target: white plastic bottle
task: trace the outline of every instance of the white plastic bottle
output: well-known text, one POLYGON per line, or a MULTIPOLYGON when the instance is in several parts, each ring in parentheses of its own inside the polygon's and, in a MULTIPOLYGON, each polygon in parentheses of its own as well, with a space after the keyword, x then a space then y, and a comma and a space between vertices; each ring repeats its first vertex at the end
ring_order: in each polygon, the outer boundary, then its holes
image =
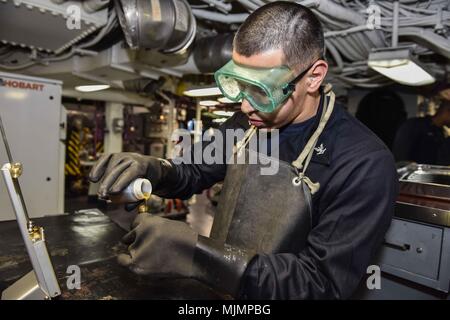
POLYGON ((110 196, 111 202, 119 204, 124 203, 131 203, 149 199, 152 191, 152 187, 151 182, 147 179, 142 178, 138 178, 131 183, 128 187, 119 194, 110 196))

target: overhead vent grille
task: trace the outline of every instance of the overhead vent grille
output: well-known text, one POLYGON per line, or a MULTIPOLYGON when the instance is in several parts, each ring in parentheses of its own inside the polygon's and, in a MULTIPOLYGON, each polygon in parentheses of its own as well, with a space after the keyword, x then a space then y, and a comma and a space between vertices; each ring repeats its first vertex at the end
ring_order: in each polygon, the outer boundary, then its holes
POLYGON ((23 0, 25 1, 0 0, 0 42, 4 44, 8 44, 24 48, 35 49, 39 51, 58 54, 89 35, 107 23, 107 9, 91 13, 87 13, 79 1, 68 1, 61 4, 57 4, 47 0, 23 0), (67 25, 67 18, 72 12, 70 6, 77 5, 80 18, 79 28, 70 29, 67 25))

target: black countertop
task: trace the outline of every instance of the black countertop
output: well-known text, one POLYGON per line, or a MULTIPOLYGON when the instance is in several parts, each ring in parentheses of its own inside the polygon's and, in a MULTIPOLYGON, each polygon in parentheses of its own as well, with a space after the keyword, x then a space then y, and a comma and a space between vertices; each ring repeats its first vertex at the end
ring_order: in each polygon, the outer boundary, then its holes
MULTIPOLYGON (((116 255, 127 250, 120 241, 125 232, 112 222, 109 217, 96 210, 67 215, 55 216, 33 219, 35 224, 44 227, 47 240, 47 244, 62 292, 60 299, 219 299, 223 297, 198 281, 187 279, 167 279, 137 276, 116 263, 116 255), (66 283, 71 273, 67 273, 67 268, 71 265, 79 265, 81 272, 81 288, 68 290, 66 283)), ((17 225, 16 221, 0 222, 0 292, 32 269, 26 250, 17 225)))

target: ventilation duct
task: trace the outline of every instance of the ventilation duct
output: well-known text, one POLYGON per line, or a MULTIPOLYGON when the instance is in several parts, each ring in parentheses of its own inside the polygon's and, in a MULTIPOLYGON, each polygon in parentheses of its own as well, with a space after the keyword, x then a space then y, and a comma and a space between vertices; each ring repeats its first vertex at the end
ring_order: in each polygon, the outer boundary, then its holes
POLYGON ((201 73, 209 73, 214 72, 220 68, 228 62, 232 57, 232 46, 233 42, 234 34, 220 34, 218 35, 199 39, 196 43, 193 51, 195 64, 201 73))
POLYGON ((165 53, 176 53, 185 51, 194 40, 196 31, 196 22, 189 5, 186 0, 115 0, 116 8, 121 26, 124 32, 127 43, 131 48, 138 49, 158 49, 165 53))
POLYGON ((143 95, 151 95, 155 93, 157 91, 163 86, 165 82, 164 78, 160 78, 157 80, 149 79, 145 78, 141 78, 139 79, 135 79, 123 81, 123 85, 125 90, 143 95))

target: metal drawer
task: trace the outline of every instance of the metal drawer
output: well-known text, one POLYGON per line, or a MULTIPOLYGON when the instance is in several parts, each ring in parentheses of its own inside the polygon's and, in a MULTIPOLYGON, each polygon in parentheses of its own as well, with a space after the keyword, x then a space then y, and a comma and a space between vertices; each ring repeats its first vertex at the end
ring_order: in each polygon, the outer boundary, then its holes
POLYGON ((422 224, 410 222, 399 219, 393 219, 390 228, 385 237, 385 242, 379 256, 379 262, 381 265, 382 269, 395 269, 432 279, 437 280, 439 275, 439 269, 442 246, 443 229, 422 224))

